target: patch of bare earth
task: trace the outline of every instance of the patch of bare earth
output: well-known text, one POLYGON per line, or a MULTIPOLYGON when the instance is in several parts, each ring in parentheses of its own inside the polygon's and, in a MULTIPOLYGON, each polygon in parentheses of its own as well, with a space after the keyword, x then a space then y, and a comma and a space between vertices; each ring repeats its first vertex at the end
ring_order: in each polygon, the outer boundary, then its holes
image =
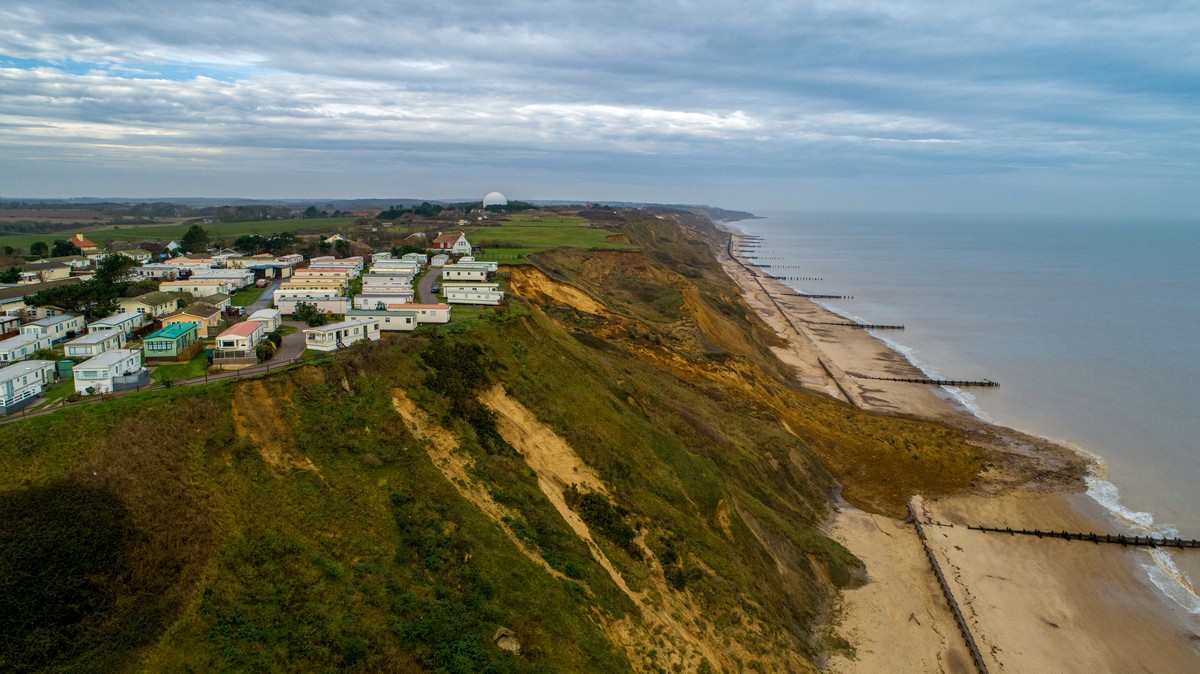
MULTIPOLYGON (((231 411, 238 437, 248 439, 266 463, 277 471, 305 470, 319 472, 316 466, 308 457, 296 452, 289 425, 284 421, 277 397, 270 392, 261 380, 249 380, 234 387, 231 398, 231 411)), ((228 465, 232 457, 227 454, 225 458, 228 465)))

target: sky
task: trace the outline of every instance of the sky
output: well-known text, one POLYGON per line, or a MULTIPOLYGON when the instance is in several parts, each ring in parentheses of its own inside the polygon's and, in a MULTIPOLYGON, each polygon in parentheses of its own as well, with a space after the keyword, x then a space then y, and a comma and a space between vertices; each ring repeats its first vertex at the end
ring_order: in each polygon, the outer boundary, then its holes
POLYGON ((954 0, 625 1, 185 0, 162 1, 7 0, 0 12, 0 197, 27 197, 472 198, 497 189, 513 199, 573 199, 701 203, 735 209, 1194 216, 1200 212, 1200 3, 1168 1, 954 0))

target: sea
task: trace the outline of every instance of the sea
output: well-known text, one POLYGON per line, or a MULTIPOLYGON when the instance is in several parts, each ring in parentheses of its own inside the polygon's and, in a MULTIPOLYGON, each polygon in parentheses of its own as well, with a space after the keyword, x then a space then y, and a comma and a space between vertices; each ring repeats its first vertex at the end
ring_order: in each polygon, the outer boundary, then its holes
MULTIPOLYGON (((848 300, 821 300, 824 306, 849 318, 876 324, 903 324, 905 330, 874 333, 933 378, 996 380, 999 388, 945 389, 968 409, 985 420, 1061 442, 1095 459, 1087 493, 1110 513, 1114 533, 1200 538, 1200 219, 821 213, 767 213, 763 218, 732 223, 738 230, 764 238, 759 263, 775 264, 774 276, 819 277, 820 281, 788 281, 800 292, 853 296, 848 300)), ((1200 617, 1196 583, 1200 578, 1200 550, 1142 552, 1145 577, 1170 601, 1200 617)))

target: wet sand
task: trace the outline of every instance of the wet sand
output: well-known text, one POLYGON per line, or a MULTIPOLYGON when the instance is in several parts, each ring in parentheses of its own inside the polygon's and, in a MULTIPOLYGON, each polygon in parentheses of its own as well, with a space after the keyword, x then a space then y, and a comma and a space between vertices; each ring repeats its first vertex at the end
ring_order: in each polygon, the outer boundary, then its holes
MULTIPOLYGON (((1011 440, 1014 458, 982 480, 979 492, 924 503, 924 520, 939 523, 927 527, 927 534, 991 672, 1200 672, 1200 619, 1171 604, 1145 578, 1139 566, 1150 561, 1148 552, 1115 546, 968 531, 966 525, 1104 532, 1108 530, 1101 508, 1082 495, 1084 485, 1076 478, 1055 477, 1054 463, 1082 460, 1060 446, 981 423, 935 386, 871 380, 865 377, 924 377, 918 368, 862 329, 820 324, 846 321, 807 298, 790 296, 795 290, 722 254, 721 264, 742 290, 744 299, 788 345, 774 350, 792 368, 801 385, 873 411, 938 419, 967 428, 983 428, 1011 440)), ((843 506, 832 521, 830 534, 866 563, 869 583, 844 593, 836 631, 855 648, 854 656, 834 655, 829 666, 835 672, 974 672, 975 668, 912 524, 843 506)))

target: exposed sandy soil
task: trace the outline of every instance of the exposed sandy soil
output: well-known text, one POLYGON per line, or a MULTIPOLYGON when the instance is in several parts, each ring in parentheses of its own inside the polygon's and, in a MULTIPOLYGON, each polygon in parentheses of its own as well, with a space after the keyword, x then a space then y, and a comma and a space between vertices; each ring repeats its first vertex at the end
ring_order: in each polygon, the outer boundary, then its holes
MULTIPOLYGON (((289 426, 285 423, 277 400, 260 380, 249 380, 234 387, 231 398, 231 409, 236 431, 239 437, 247 438, 267 464, 277 471, 303 470, 317 471, 317 467, 309 458, 295 450, 289 426)), ((227 455, 226 464, 230 463, 232 457, 227 455)))

